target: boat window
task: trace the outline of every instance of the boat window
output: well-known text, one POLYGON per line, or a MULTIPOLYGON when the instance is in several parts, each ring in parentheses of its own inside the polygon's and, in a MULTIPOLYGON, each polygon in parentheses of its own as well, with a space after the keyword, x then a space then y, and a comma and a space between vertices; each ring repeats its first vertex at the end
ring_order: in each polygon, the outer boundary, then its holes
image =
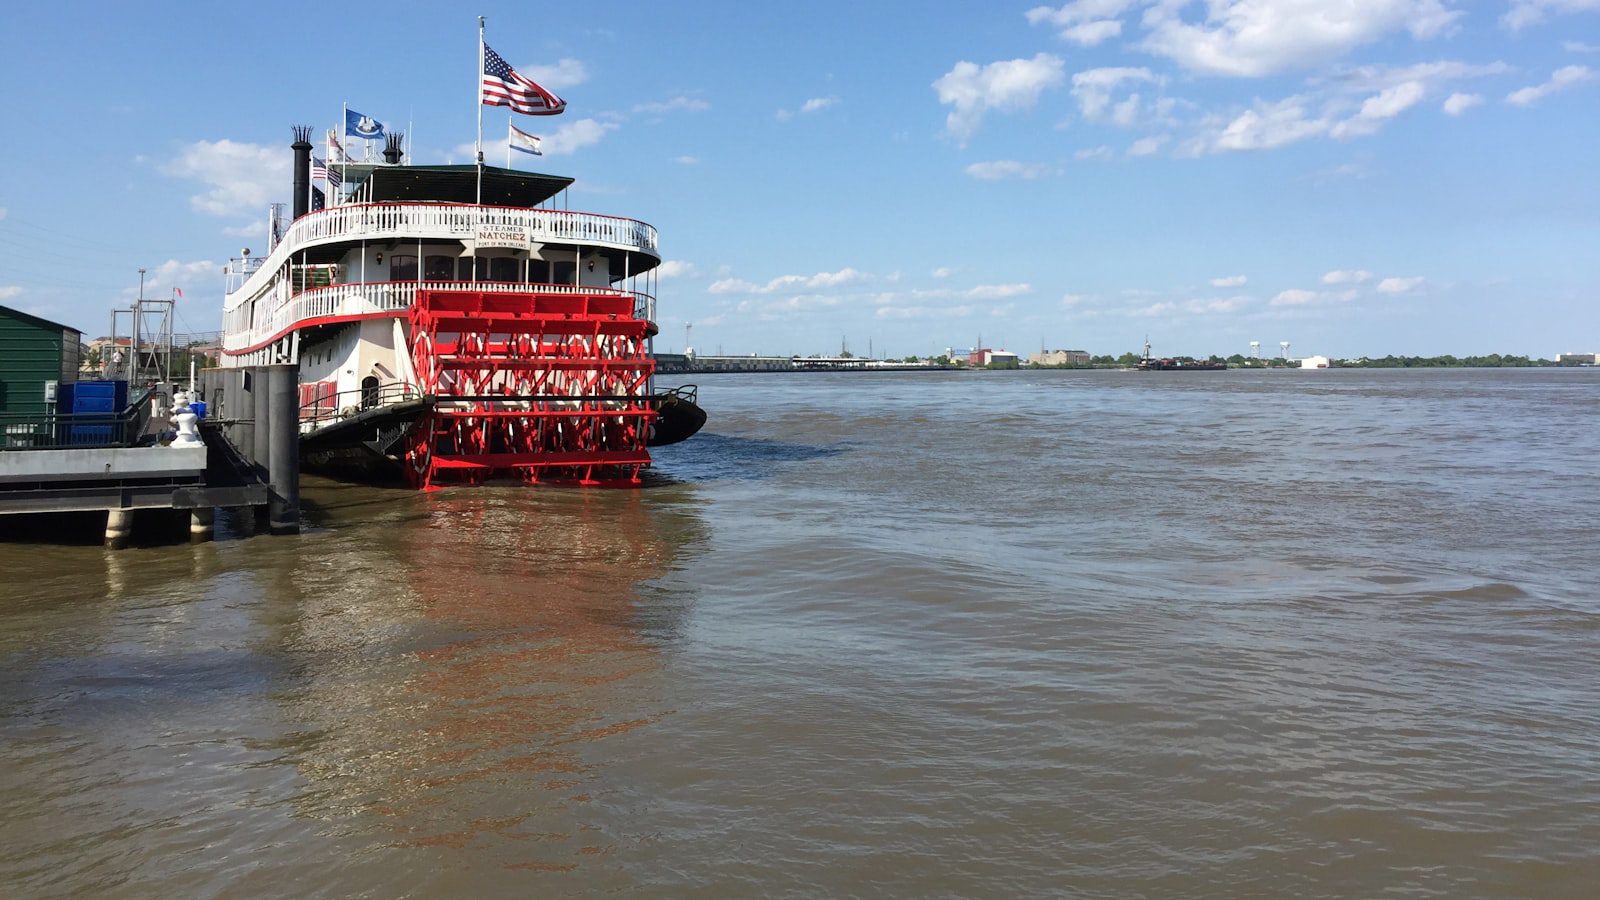
POLYGON ((428 255, 425 260, 425 279, 429 281, 449 281, 454 280, 455 261, 457 257, 442 255, 428 255))
POLYGON ((551 263, 552 272, 549 282, 555 284, 571 285, 574 280, 574 263, 555 261, 551 263))
POLYGON ((390 281, 417 281, 418 269, 418 258, 414 255, 391 255, 389 259, 390 265, 390 281))
POLYGON ((531 259, 529 263, 528 279, 530 283, 550 283, 550 266, 548 261, 539 259, 531 259))
MULTIPOLYGON (((473 281, 473 257, 463 257, 458 260, 458 271, 457 280, 464 281, 473 281)), ((478 276, 476 280, 484 281, 488 280, 488 258, 480 256, 477 260, 478 276)))
POLYGON ((494 257, 489 260, 490 266, 490 273, 489 280, 497 282, 509 282, 520 281, 520 275, 521 261, 511 257, 494 257))

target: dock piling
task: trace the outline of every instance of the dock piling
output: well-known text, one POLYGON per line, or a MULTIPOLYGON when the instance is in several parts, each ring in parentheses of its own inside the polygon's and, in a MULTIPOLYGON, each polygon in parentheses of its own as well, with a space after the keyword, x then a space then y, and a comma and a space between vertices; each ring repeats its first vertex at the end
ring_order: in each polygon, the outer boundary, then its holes
MULTIPOLYGON (((268 466, 271 487, 268 507, 269 527, 273 534, 289 534, 299 532, 298 385, 298 368, 290 364, 260 369, 263 374, 270 372, 265 396, 270 422, 268 466)), ((258 393, 258 415, 262 395, 258 393)))
POLYGON ((133 521, 133 509, 110 509, 107 514, 107 521, 104 537, 104 544, 107 548, 116 550, 125 549, 131 537, 133 521))

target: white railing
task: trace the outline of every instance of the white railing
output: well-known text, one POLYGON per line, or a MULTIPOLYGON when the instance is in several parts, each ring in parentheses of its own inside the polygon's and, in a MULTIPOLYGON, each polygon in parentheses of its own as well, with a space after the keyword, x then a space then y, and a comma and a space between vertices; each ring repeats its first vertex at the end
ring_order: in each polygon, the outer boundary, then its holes
POLYGON ((646 294, 609 288, 548 284, 528 284, 513 282, 383 282, 340 284, 303 291, 279 304, 252 326, 230 328, 223 338, 223 350, 237 353, 273 340, 299 324, 321 319, 341 319, 399 313, 411 307, 418 289, 500 292, 521 292, 602 294, 633 297, 635 317, 654 322, 655 298, 646 294))
POLYGON ((652 225, 636 220, 582 212, 438 203, 375 203, 338 206, 304 215, 294 221, 272 252, 261 261, 252 257, 247 270, 236 271, 229 265, 231 301, 239 302, 250 295, 251 282, 277 271, 292 254, 313 245, 350 240, 394 240, 473 239, 479 226, 506 226, 526 229, 532 241, 582 242, 653 254, 657 253, 657 231, 652 225))

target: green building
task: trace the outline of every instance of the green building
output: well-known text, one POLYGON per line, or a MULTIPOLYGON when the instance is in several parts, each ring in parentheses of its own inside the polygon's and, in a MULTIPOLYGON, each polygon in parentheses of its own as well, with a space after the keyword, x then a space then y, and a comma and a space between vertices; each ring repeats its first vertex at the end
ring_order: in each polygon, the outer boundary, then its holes
POLYGON ((78 330, 0 305, 0 413, 16 416, 42 415, 54 409, 55 386, 76 381, 79 367, 81 334, 78 330))

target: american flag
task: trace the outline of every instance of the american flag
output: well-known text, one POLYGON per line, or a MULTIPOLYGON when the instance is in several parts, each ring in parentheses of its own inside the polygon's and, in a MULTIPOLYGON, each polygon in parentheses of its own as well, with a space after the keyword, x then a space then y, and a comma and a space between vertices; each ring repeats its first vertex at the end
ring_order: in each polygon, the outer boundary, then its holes
POLYGON ((482 93, 483 105, 508 106, 515 112, 531 115, 551 115, 564 112, 566 102, 518 73, 488 46, 484 45, 484 67, 482 93))
POLYGON ((331 187, 340 187, 342 179, 337 169, 328 166, 322 158, 312 157, 312 180, 322 179, 331 187))

